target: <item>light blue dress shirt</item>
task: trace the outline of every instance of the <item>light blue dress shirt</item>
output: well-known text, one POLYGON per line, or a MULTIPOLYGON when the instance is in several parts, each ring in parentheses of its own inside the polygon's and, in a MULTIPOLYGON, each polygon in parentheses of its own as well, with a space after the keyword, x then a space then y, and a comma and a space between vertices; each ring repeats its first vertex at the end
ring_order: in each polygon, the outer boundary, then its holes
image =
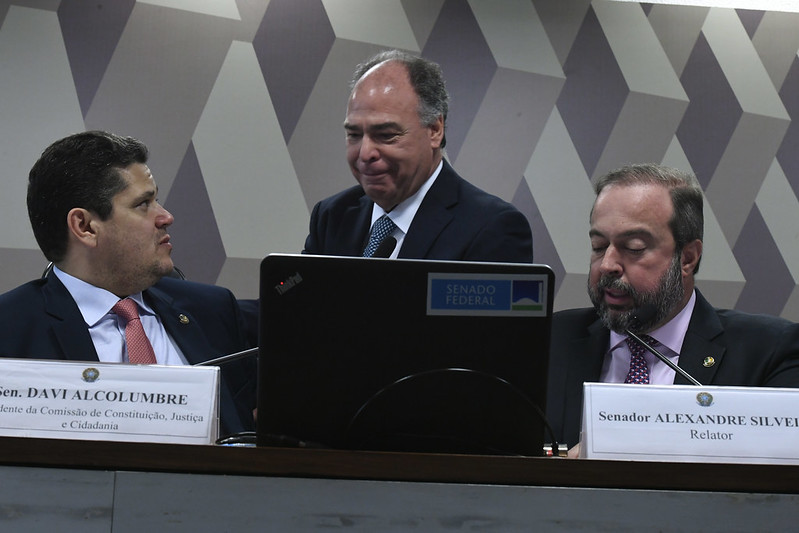
MULTIPOLYGON (((76 303, 86 323, 100 362, 128 362, 125 340, 125 323, 115 314, 109 312, 119 299, 115 294, 83 281, 54 267, 53 272, 64 285, 76 303)), ((186 365, 187 361, 175 343, 165 330, 159 317, 143 299, 142 293, 129 296, 137 303, 142 324, 155 353, 158 364, 173 365, 186 365)))

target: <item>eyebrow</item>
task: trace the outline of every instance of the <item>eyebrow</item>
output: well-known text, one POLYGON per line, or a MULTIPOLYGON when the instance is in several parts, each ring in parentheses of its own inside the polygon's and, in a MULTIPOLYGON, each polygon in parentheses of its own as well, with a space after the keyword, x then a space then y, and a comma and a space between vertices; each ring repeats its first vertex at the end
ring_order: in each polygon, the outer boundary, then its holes
POLYGON ((148 200, 157 196, 158 191, 158 187, 155 187, 155 189, 149 189, 141 194, 133 200, 131 205, 135 206, 143 201, 148 200))
MULTIPOLYGON (((645 237, 650 237, 653 235, 650 231, 643 229, 632 229, 621 233, 616 236, 622 238, 645 237)), ((589 230, 589 237, 596 237, 607 238, 606 235, 597 230, 593 228, 589 230)))
MULTIPOLYGON (((387 122, 383 123, 371 125, 366 130, 373 131, 380 131, 393 129, 400 130, 404 129, 397 123, 395 122, 387 122)), ((345 122, 343 127, 347 130, 361 130, 362 128, 358 126, 345 122)))

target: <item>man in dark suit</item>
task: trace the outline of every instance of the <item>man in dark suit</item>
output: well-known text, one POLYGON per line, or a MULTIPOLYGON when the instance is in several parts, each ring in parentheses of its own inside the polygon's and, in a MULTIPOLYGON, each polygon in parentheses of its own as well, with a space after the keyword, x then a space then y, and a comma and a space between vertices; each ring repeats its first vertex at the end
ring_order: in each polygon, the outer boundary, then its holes
POLYGON ((636 355, 628 344, 626 330, 652 337, 655 348, 704 385, 799 387, 799 325, 779 318, 713 308, 693 285, 702 254, 703 222, 703 194, 695 176, 657 165, 634 165, 615 170, 599 179, 595 185, 596 198, 590 217, 591 254, 588 290, 594 308, 561 311, 553 317, 547 408, 547 416, 559 442, 574 445, 579 441, 583 382, 616 382, 665 384, 689 382, 651 354, 636 355), (649 317, 640 309, 650 308, 649 317))
MULTIPOLYGON (((174 267, 171 258, 172 245, 167 230, 174 217, 157 202, 157 186, 146 164, 148 149, 138 140, 97 131, 76 134, 60 140, 46 149, 29 174, 28 208, 34 234, 45 256, 55 265, 46 277, 28 283, 0 296, 0 356, 107 362, 130 362, 131 355, 126 339, 126 321, 117 309, 118 302, 134 302, 147 339, 150 364, 193 364, 248 348, 242 315, 232 294, 227 289, 168 278, 174 267)), ((251 358, 222 366, 220 389, 221 431, 223 435, 254 429, 256 376, 255 363, 251 358)))
POLYGON ((313 210, 303 253, 356 256, 367 255, 368 242, 375 239, 375 229, 386 219, 390 220, 386 234, 397 239, 396 247, 385 252, 389 257, 510 262, 533 262, 532 234, 526 218, 510 204, 481 190, 462 179, 443 158, 448 97, 440 68, 434 63, 394 50, 378 54, 356 69, 345 122, 347 161, 359 185, 319 202, 313 210))

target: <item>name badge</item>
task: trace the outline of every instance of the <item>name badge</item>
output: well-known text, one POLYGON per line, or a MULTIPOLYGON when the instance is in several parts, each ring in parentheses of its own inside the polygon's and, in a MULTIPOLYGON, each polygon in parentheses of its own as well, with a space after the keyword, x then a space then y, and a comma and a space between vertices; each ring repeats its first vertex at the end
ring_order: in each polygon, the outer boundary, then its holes
POLYGON ((212 444, 218 432, 219 367, 205 367, 117 364, 113 363, 52 361, 21 359, 0 359, 0 435, 45 438, 197 444, 212 444))
POLYGON ((584 387, 584 403, 580 457, 604 459, 685 462, 763 463, 770 464, 799 464, 799 389, 671 385, 638 385, 586 383, 584 387))

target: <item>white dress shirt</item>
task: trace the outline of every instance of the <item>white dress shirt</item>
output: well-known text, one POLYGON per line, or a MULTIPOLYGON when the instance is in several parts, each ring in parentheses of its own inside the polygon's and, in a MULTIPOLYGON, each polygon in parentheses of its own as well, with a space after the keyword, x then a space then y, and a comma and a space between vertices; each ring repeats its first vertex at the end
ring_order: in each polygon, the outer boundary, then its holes
POLYGON ((414 217, 427 193, 432 186, 443 167, 443 159, 437 167, 431 176, 425 181, 417 192, 396 206, 388 213, 382 209, 378 204, 373 205, 372 219, 370 229, 378 219, 386 213, 398 228, 392 234, 398 242, 389 258, 397 258, 400 250, 414 217))

